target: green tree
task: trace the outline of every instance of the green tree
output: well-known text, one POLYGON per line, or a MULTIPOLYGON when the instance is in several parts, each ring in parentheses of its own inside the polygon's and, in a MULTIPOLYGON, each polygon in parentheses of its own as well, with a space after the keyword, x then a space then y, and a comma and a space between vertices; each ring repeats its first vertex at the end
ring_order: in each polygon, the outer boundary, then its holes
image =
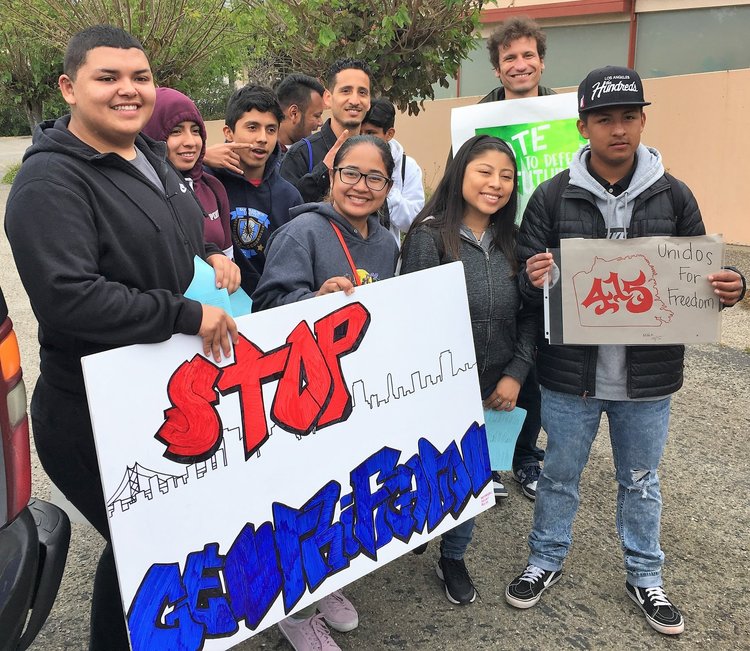
MULTIPOLYGON (((49 87, 49 80, 44 74, 50 66, 56 73, 54 87, 61 70, 64 50, 71 35, 88 26, 105 23, 121 27, 139 39, 147 50, 157 84, 177 88, 189 94, 200 93, 207 85, 226 78, 232 78, 246 56, 245 35, 237 29, 239 16, 248 12, 243 5, 236 7, 224 0, 0 0, 0 17, 3 31, 24 35, 33 46, 21 55, 22 41, 15 41, 14 47, 5 46, 5 51, 0 56, 12 59, 9 54, 26 59, 26 66, 15 66, 28 71, 26 81, 33 79, 35 83, 16 83, 11 88, 9 79, 6 75, 0 81, 3 85, 2 93, 16 95, 21 103, 38 106, 38 95, 44 101, 42 90, 49 87)), ((41 113, 37 110, 32 119, 38 119, 41 113)))
POLYGON ((366 60, 372 68, 377 90, 391 99, 401 109, 413 114, 418 113, 425 99, 434 99, 433 83, 447 88, 450 78, 457 74, 461 62, 475 46, 475 36, 482 0, 242 0, 257 14, 258 42, 265 44, 261 51, 274 59, 281 75, 294 70, 320 75, 336 58, 348 57, 366 60))
POLYGON ((0 27, 0 104, 3 108, 4 118, 4 125, 9 131, 8 135, 15 135, 20 132, 19 126, 25 120, 31 129, 45 117, 45 105, 49 110, 59 108, 60 103, 57 88, 57 80, 62 70, 62 59, 60 53, 41 44, 12 23, 3 20, 0 27))

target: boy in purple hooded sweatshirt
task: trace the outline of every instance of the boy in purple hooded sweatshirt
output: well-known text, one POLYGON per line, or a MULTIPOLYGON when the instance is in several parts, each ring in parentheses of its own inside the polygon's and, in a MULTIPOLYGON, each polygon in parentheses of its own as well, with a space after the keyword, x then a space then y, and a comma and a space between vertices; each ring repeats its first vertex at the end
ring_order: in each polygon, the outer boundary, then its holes
POLYGON ((156 101, 153 115, 142 131, 153 140, 167 142, 168 158, 189 184, 204 212, 204 241, 216 244, 229 258, 233 260, 233 250, 230 229, 229 202, 226 191, 220 181, 211 175, 203 173, 203 160, 206 148, 206 130, 202 116, 193 101, 181 92, 170 88, 162 87, 156 89, 156 101))

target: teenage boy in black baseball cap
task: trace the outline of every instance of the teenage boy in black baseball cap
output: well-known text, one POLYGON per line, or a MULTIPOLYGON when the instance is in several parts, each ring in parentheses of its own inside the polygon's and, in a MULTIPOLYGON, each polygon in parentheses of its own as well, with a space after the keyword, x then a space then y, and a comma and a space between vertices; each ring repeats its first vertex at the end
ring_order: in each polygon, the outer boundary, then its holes
MULTIPOLYGON (((544 590, 559 580, 572 537, 572 525, 579 504, 578 483, 599 427, 602 411, 607 413, 617 481, 617 526, 624 554, 627 594, 642 609, 650 626, 664 634, 680 634, 684 629, 683 617, 664 592, 661 573, 664 557, 660 545, 661 494, 657 471, 667 438, 671 395, 683 385, 683 346, 552 345, 541 339, 536 365, 542 390, 542 424, 548 435, 544 469, 538 482, 533 526, 529 538, 530 553, 527 567, 506 589, 506 601, 519 609, 535 606, 544 590)), ((706 234, 695 198, 685 184, 665 172, 660 153, 639 143, 645 123, 643 85, 636 71, 627 68, 605 67, 590 72, 578 87, 579 132, 588 140, 566 170, 538 187, 526 208, 518 239, 521 287, 525 302, 541 310, 543 283, 552 266, 552 256, 545 249, 559 246, 559 238, 619 239, 650 236, 692 236, 706 234)), ((728 269, 707 278, 723 305, 732 306, 744 295, 744 278, 736 270, 728 269)))

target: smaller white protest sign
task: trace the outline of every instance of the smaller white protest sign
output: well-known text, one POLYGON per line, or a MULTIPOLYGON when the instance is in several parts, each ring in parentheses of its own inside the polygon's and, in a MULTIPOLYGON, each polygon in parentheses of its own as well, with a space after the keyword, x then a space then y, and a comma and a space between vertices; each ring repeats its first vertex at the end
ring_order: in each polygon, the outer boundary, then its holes
POLYGON ((231 359, 219 365, 202 355, 199 337, 176 336, 161 344, 124 347, 84 358, 83 367, 121 593, 131 644, 134 650, 225 650, 495 504, 464 277, 460 262, 356 288, 351 297, 339 292, 236 319, 241 334, 231 359))
POLYGON ((656 344, 717 342, 720 337, 720 303, 707 276, 722 270, 723 244, 719 236, 696 237, 651 237, 628 239, 563 239, 559 251, 560 284, 545 295, 550 304, 545 312, 546 327, 551 343, 576 344, 656 344))

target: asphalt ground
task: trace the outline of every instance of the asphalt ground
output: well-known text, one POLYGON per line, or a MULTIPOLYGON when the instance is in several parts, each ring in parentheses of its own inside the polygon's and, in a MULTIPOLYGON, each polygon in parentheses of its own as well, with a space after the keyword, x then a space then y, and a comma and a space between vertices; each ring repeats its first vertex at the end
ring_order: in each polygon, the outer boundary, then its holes
MULTIPOLYGON (((575 540, 560 582, 548 591, 537 606, 524 612, 509 607, 504 600, 505 585, 525 567, 533 506, 507 474, 510 497, 479 517, 466 560, 480 596, 474 604, 460 608, 449 603, 435 574, 437 543, 433 541, 424 556, 406 555, 349 586, 345 591, 360 611, 360 625, 354 632, 334 635, 343 649, 474 650, 649 649, 750 649, 750 592, 747 588, 750 542, 750 509, 747 504, 750 481, 750 412, 750 299, 723 314, 722 344, 690 347, 686 359, 685 386, 674 396, 669 440, 660 472, 664 504, 662 544, 666 554, 665 588, 684 613, 687 627, 682 635, 670 639, 652 630, 625 592, 621 553, 614 523, 616 483, 605 421, 595 442, 581 482, 581 504, 574 530, 575 540)), ((74 524, 69 556, 60 592, 50 617, 33 646, 34 651, 87 649, 89 613, 94 569, 104 543, 90 525, 74 524)), ((14 265, 5 236, 0 237, 0 279, 20 341, 29 398, 38 375, 36 323, 14 265)), ((243 651, 291 648, 274 626, 237 647, 243 651)), ((49 499, 51 485, 32 451, 34 495, 49 499)), ((750 247, 728 247, 727 262, 750 271, 750 247)), ((9 187, 0 184, 0 209, 3 215, 9 187)))
POLYGON ((21 162, 24 153, 31 144, 32 136, 24 136, 22 137, 0 137, 0 178, 11 165, 21 162))

